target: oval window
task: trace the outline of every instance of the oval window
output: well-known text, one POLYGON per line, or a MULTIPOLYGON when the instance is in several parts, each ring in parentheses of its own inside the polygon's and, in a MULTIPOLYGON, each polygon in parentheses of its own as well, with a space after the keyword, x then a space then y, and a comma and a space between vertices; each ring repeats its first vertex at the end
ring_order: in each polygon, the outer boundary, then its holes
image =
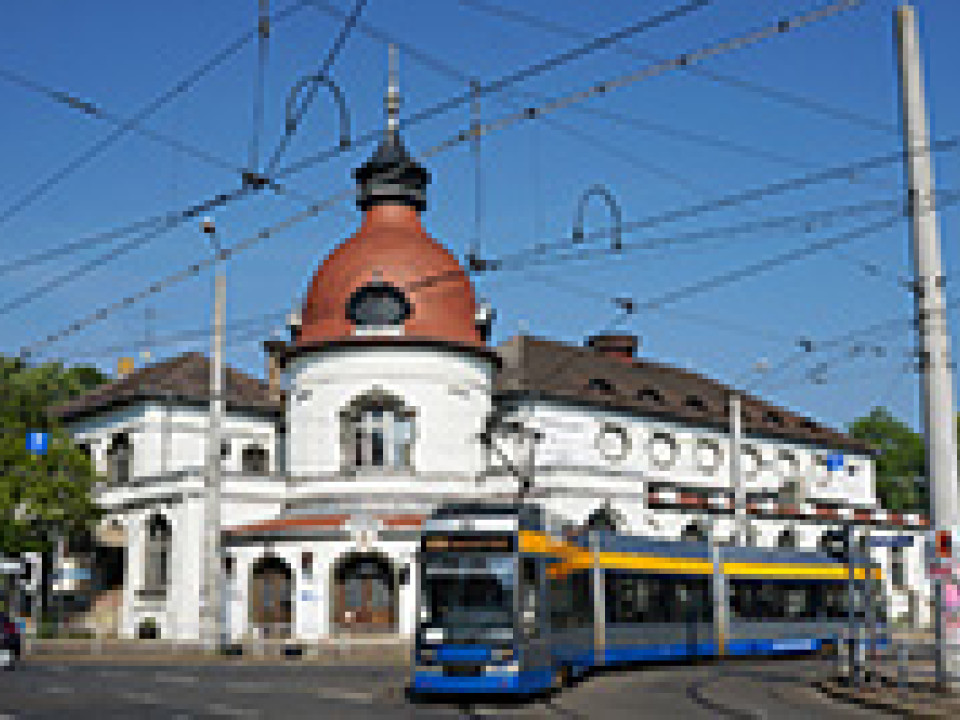
POLYGON ((628 453, 630 448, 630 443, 628 434, 625 428, 611 423, 605 423, 600 430, 596 439, 596 446, 603 458, 609 461, 619 461, 624 459, 628 453))
POLYGON ((411 314, 411 306, 405 295, 395 286, 384 283, 371 283, 355 291, 348 302, 346 311, 347 317, 355 326, 364 328, 402 325, 411 314))
POLYGON ((722 459, 722 451, 718 442, 710 439, 700 438, 696 444, 696 463, 697 467, 701 472, 708 473, 715 473, 719 467, 722 459))
POLYGON ((652 463, 659 469, 668 469, 673 466, 677 458, 678 452, 678 446, 676 440, 671 434, 664 432, 658 432, 653 435, 650 446, 652 463))

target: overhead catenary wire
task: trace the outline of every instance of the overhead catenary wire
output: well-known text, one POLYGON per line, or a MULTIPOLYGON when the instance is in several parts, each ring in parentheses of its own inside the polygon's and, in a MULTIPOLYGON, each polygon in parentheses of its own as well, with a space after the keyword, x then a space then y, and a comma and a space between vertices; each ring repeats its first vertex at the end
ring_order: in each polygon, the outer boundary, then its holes
MULTIPOLYGON (((289 144, 297 132, 310 105, 313 101, 319 88, 316 84, 311 84, 308 88, 304 98, 297 112, 290 117, 280 140, 265 165, 264 174, 269 176, 273 173, 287 149, 289 144)), ((343 24, 338 35, 316 73, 316 77, 326 77, 343 48, 366 5, 369 0, 356 0, 352 11, 343 24)))
MULTIPOLYGON (((61 182, 101 154, 174 99, 191 89, 194 85, 237 53, 258 33, 254 28, 229 43, 207 60, 142 107, 119 127, 69 160, 65 164, 33 186, 0 212, 0 224, 5 223, 31 205, 61 182)), ((299 0, 274 14, 274 21, 287 18, 304 8, 305 0, 299 0)))
MULTIPOLYGON (((589 55, 625 38, 647 32, 681 18, 705 5, 710 0, 696 0, 679 6, 611 33, 596 37, 588 42, 527 66, 499 78, 479 84, 399 120, 399 129, 403 130, 409 127, 443 115, 470 102, 475 98, 481 98, 493 93, 498 93, 512 86, 589 55)), ((344 148, 335 146, 314 154, 269 174, 279 179, 301 172, 342 152, 344 148)), ((381 129, 356 138, 352 146, 359 147, 379 139, 382 135, 381 129)))
MULTIPOLYGON (((49 258, 56 257, 58 252, 70 252, 84 248, 86 243, 83 239, 62 244, 59 249, 39 252, 27 257, 0 267, 0 275, 23 266, 30 266, 44 261, 49 258)), ((133 223, 92 236, 90 240, 95 245, 144 229, 153 223, 165 223, 172 214, 167 213, 133 223)), ((440 113, 445 112, 462 103, 464 96, 460 94, 441 104, 432 107, 400 122, 401 127, 408 127, 424 121, 440 113)), ((332 159, 350 149, 341 143, 320 154, 301 162, 301 169, 332 159)), ((359 147, 379 138, 382 134, 382 130, 378 129, 369 132, 354 141, 352 147, 359 147)), ((346 35, 356 22, 360 14, 355 12, 346 17, 340 37, 345 41, 346 35)), ((565 53, 566 58, 563 62, 568 62, 589 52, 582 47, 565 53)), ((275 189, 286 190, 283 186, 278 183, 276 177, 259 176, 261 180, 265 182, 275 189)), ((556 56, 539 64, 543 68, 554 68, 562 64, 556 56)), ((342 45, 342 40, 335 43, 327 57, 333 60, 342 45)), ((18 84, 44 91, 44 86, 28 80, 18 84)), ((666 21, 665 16, 659 16, 651 21, 643 21, 651 27, 666 21)), ((506 81, 504 77, 486 84, 490 86, 503 87, 506 81)), ((130 119, 126 119, 122 127, 128 127, 132 129, 141 126, 130 119)), ((68 97, 73 97, 48 88, 45 93, 55 98, 62 94, 68 97)), ((588 44, 595 49, 602 46, 603 37, 596 39, 596 43, 588 44)), ((523 72, 525 77, 530 77, 535 73, 527 67, 523 72)), ((477 92, 482 95, 484 86, 473 88, 468 92, 477 92)), ((300 120, 309 100, 305 99, 301 107, 300 120)), ((249 40, 259 31, 255 30, 245 36, 249 40)), ((308 0, 303 2, 291 7, 301 8, 308 0)), ((636 32, 640 32, 643 28, 634 28, 636 32)), ((91 108, 95 107, 91 104, 86 103, 91 108)), ((277 20, 278 14, 272 19, 277 20)), ((84 104, 81 100, 77 103, 84 104)))
MULTIPOLYGON (((164 290, 169 287, 197 274, 214 262, 207 260, 196 263, 164 277, 145 288, 84 316, 70 325, 22 347, 21 352, 28 354, 70 336, 83 329, 164 290)), ((609 83, 601 83, 586 90, 570 94, 539 108, 528 108, 520 114, 514 113, 451 136, 421 153, 425 159, 462 144, 476 132, 483 134, 498 131, 525 120, 536 119, 546 112, 553 112, 607 91, 609 83)), ((829 6, 805 13, 732 39, 706 46, 695 54, 699 59, 742 48, 776 35, 785 33, 831 17, 854 5, 859 4, 859 0, 839 0, 829 6)), ((222 251, 224 259, 256 246, 261 241, 309 218, 353 194, 348 190, 333 195, 279 222, 264 228, 259 232, 222 251)), ((847 172, 877 165, 900 158, 903 153, 896 153, 892 159, 888 157, 855 163, 848 167, 847 172)), ((787 181, 792 184, 806 185, 832 178, 840 169, 832 167, 827 175, 787 181)), ((644 71, 617 78, 612 85, 618 87, 651 75, 649 68, 644 71)), ((433 112, 449 103, 462 104, 456 98, 407 118, 406 123, 422 120, 425 112, 433 112)), ((938 141, 934 144, 940 149, 956 146, 958 139, 938 141)), ((727 197, 716 202, 729 206, 744 201, 727 197)), ((695 209, 688 208, 672 211, 668 215, 695 213, 695 209)), ((664 23, 665 14, 648 21, 647 27, 652 27, 654 22, 664 23)), ((748 190, 748 197, 754 197, 760 190, 748 190)), ((503 86, 505 79, 492 83, 498 87, 503 86)), ((279 174, 296 171, 288 169, 279 174)))
MULTIPOLYGON (((818 99, 808 97, 776 87, 769 86, 728 73, 723 73, 697 65, 691 65, 684 68, 685 72, 702 77, 718 84, 729 86, 784 104, 889 135, 899 135, 899 130, 896 125, 880 121, 849 109, 835 106, 818 99)), ((460 4, 488 14, 571 39, 583 38, 585 32, 552 19, 547 19, 514 7, 505 7, 489 0, 457 0, 460 4)), ((663 61, 659 55, 633 46, 620 45, 613 52, 646 61, 663 61)))

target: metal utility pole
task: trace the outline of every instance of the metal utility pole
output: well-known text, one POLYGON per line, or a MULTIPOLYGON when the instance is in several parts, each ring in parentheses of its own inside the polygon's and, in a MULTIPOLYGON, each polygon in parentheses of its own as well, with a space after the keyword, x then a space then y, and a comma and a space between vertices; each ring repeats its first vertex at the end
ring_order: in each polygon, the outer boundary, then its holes
POLYGON ((858 688, 861 684, 860 648, 857 617, 857 604, 856 581, 857 556, 855 546, 855 530, 853 524, 848 522, 844 527, 844 543, 848 571, 847 590, 848 649, 849 683, 858 688))
POLYGON ((741 463, 742 457, 741 445, 742 437, 742 426, 741 395, 733 390, 729 396, 730 458, 730 483, 733 490, 734 504, 735 542, 739 545, 747 545, 749 541, 745 496, 743 484, 741 463))
MULTIPOLYGON (((941 268, 939 235, 924 88, 915 12, 911 5, 905 4, 895 10, 905 167, 908 178, 912 249, 915 277, 914 285, 921 372, 921 400, 931 497, 932 525, 938 529, 951 530, 959 524, 957 456, 953 385, 946 314, 943 298, 944 277, 941 268)), ((936 664, 938 685, 946 687, 949 677, 957 674, 957 659, 944 638, 944 591, 940 580, 935 582, 936 610, 938 618, 936 664)))
POLYGON ((221 249, 213 221, 205 217, 200 226, 216 254, 211 348, 212 352, 210 383, 210 397, 207 442, 206 483, 204 500, 203 555, 203 580, 200 612, 201 638, 207 649, 219 651, 226 645, 224 616, 223 567, 221 532, 221 428, 223 410, 223 344, 226 282, 221 249))

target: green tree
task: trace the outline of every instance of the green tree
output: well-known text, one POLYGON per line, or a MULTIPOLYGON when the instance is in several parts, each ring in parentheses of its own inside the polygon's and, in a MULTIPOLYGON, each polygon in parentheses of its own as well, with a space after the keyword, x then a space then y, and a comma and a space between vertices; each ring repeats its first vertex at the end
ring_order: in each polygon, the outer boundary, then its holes
POLYGON ((877 453, 875 460, 877 494, 883 508, 896 511, 928 511, 928 489, 924 481, 925 473, 925 448, 922 436, 911 429, 907 424, 893 416, 886 408, 874 408, 869 414, 854 421, 848 428, 848 434, 869 444, 877 453))
POLYGON ((86 367, 65 368, 58 363, 29 365, 18 359, 0 356, 0 552, 15 553, 48 549, 46 528, 55 527, 68 534, 87 528, 96 514, 91 498, 91 490, 96 478, 89 459, 47 413, 48 408, 85 392, 104 381, 105 377, 96 368, 86 367), (26 436, 29 431, 50 432, 47 454, 40 456, 26 451, 26 436))

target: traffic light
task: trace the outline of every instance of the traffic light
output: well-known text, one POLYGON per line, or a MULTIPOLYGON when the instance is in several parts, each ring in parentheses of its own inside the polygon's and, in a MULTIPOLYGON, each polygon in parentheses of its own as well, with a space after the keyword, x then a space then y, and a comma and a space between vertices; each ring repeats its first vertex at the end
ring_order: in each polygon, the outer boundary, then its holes
POLYGON ((822 545, 825 552, 832 558, 838 561, 846 564, 849 560, 851 553, 850 533, 845 529, 833 529, 825 532, 822 539, 822 545))
POLYGON ((953 557, 952 544, 952 536, 950 530, 938 530, 935 534, 935 556, 939 559, 947 560, 953 557))

